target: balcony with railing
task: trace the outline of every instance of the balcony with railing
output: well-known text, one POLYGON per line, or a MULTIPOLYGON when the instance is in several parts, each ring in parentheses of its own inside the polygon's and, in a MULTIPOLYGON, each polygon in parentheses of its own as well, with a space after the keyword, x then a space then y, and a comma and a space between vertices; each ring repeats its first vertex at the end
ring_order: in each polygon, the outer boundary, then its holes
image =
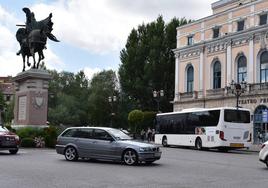
MULTIPOLYGON (((226 97, 233 97, 234 95, 230 87, 226 87, 224 88, 212 89, 206 90, 206 94, 204 95, 203 91, 199 91, 180 93, 179 95, 180 101, 189 101, 189 100, 205 98, 206 99, 214 99, 226 97)), ((268 94, 268 83, 256 83, 252 84, 247 84, 247 86, 244 91, 243 95, 256 94, 268 94)))

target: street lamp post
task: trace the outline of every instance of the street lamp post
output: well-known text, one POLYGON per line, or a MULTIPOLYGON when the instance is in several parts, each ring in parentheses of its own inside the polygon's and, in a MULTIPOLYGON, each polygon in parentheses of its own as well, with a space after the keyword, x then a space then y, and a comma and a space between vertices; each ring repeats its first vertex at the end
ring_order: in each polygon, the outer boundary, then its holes
POLYGON ((236 106, 237 110, 239 107, 238 102, 239 104, 239 98, 243 92, 244 93, 246 91, 247 83, 244 81, 240 82, 242 83, 236 83, 233 79, 231 83, 230 82, 230 87, 231 91, 236 97, 236 106))
POLYGON ((159 106, 160 102, 160 98, 164 96, 164 90, 158 90, 160 91, 154 90, 153 92, 153 96, 155 100, 157 103, 157 109, 159 113, 160 111, 160 104, 159 106))
POLYGON ((117 100, 117 97, 115 96, 110 96, 109 95, 108 100, 111 105, 111 124, 110 122, 112 128, 113 126, 113 116, 115 116, 115 113, 113 111, 113 102, 114 104, 117 100))

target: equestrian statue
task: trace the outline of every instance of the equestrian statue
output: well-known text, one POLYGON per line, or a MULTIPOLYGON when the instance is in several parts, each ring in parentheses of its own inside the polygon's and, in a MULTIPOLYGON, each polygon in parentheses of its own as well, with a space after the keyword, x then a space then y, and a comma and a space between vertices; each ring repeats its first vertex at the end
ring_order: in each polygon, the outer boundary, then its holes
POLYGON ((22 10, 25 12, 26 16, 26 25, 18 25, 16 26, 21 26, 24 28, 19 28, 16 33, 16 38, 20 45, 20 49, 17 53, 17 56, 21 54, 23 61, 23 70, 21 71, 25 71, 25 59, 27 56, 27 65, 31 67, 31 63, 29 61, 29 57, 32 56, 33 60, 33 64, 32 68, 34 69, 38 69, 40 61, 44 59, 45 58, 43 52, 44 49, 46 49, 46 45, 47 39, 48 38, 53 41, 58 42, 60 41, 51 33, 53 29, 52 26, 53 26, 53 22, 51 20, 52 16, 51 12, 48 17, 45 19, 40 21, 36 21, 33 11, 32 13, 29 8, 23 8, 22 10), (38 54, 39 58, 37 63, 36 64, 35 55, 36 51, 38 54))

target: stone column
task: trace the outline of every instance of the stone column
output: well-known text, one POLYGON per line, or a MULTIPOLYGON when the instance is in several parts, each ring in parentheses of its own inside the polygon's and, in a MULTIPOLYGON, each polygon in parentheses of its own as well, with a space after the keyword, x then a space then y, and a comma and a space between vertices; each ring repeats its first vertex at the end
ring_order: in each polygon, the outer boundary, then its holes
POLYGON ((226 56, 227 60, 227 81, 226 85, 229 85, 229 82, 230 84, 233 78, 232 71, 232 41, 230 40, 227 44, 227 52, 226 54, 227 58, 226 56))
POLYGON ((252 35, 249 39, 249 59, 247 69, 247 78, 248 78, 247 82, 250 83, 254 83, 253 77, 254 63, 254 35, 252 35))
POLYGON ((203 85, 204 77, 203 73, 204 67, 204 47, 201 47, 200 49, 200 53, 199 68, 199 96, 197 97, 202 98, 204 96, 203 85))
POLYGON ((179 101, 179 54, 175 54, 176 61, 175 62, 175 89, 174 98, 174 102, 179 101))
POLYGON ((27 126, 35 126, 42 127, 47 125, 48 99, 48 82, 51 78, 50 74, 46 70, 30 69, 30 70, 20 73, 16 76, 13 80, 15 84, 15 96, 14 119, 14 123, 13 127, 17 128, 27 126))

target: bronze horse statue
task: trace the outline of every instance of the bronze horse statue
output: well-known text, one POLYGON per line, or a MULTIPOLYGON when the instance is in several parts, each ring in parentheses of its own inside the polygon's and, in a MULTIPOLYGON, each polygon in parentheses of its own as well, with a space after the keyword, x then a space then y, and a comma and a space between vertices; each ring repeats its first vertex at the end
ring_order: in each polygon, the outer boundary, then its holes
POLYGON ((46 49, 46 45, 47 39, 48 38, 53 41, 58 42, 60 41, 51 33, 53 24, 51 20, 52 16, 51 12, 50 14, 47 18, 43 20, 38 22, 35 20, 34 13, 30 11, 31 10, 27 8, 23 8, 24 13, 25 11, 26 17, 26 28, 19 28, 16 34, 17 41, 19 42, 21 47, 17 55, 22 55, 23 63, 23 70, 21 71, 25 71, 25 59, 27 56, 27 65, 31 67, 31 63, 29 61, 29 57, 32 56, 33 58, 33 64, 32 68, 37 69, 39 68, 40 61, 44 59, 45 58, 43 52, 44 49, 46 49), (39 57, 38 61, 36 64, 35 55, 36 51, 38 53, 39 57))

